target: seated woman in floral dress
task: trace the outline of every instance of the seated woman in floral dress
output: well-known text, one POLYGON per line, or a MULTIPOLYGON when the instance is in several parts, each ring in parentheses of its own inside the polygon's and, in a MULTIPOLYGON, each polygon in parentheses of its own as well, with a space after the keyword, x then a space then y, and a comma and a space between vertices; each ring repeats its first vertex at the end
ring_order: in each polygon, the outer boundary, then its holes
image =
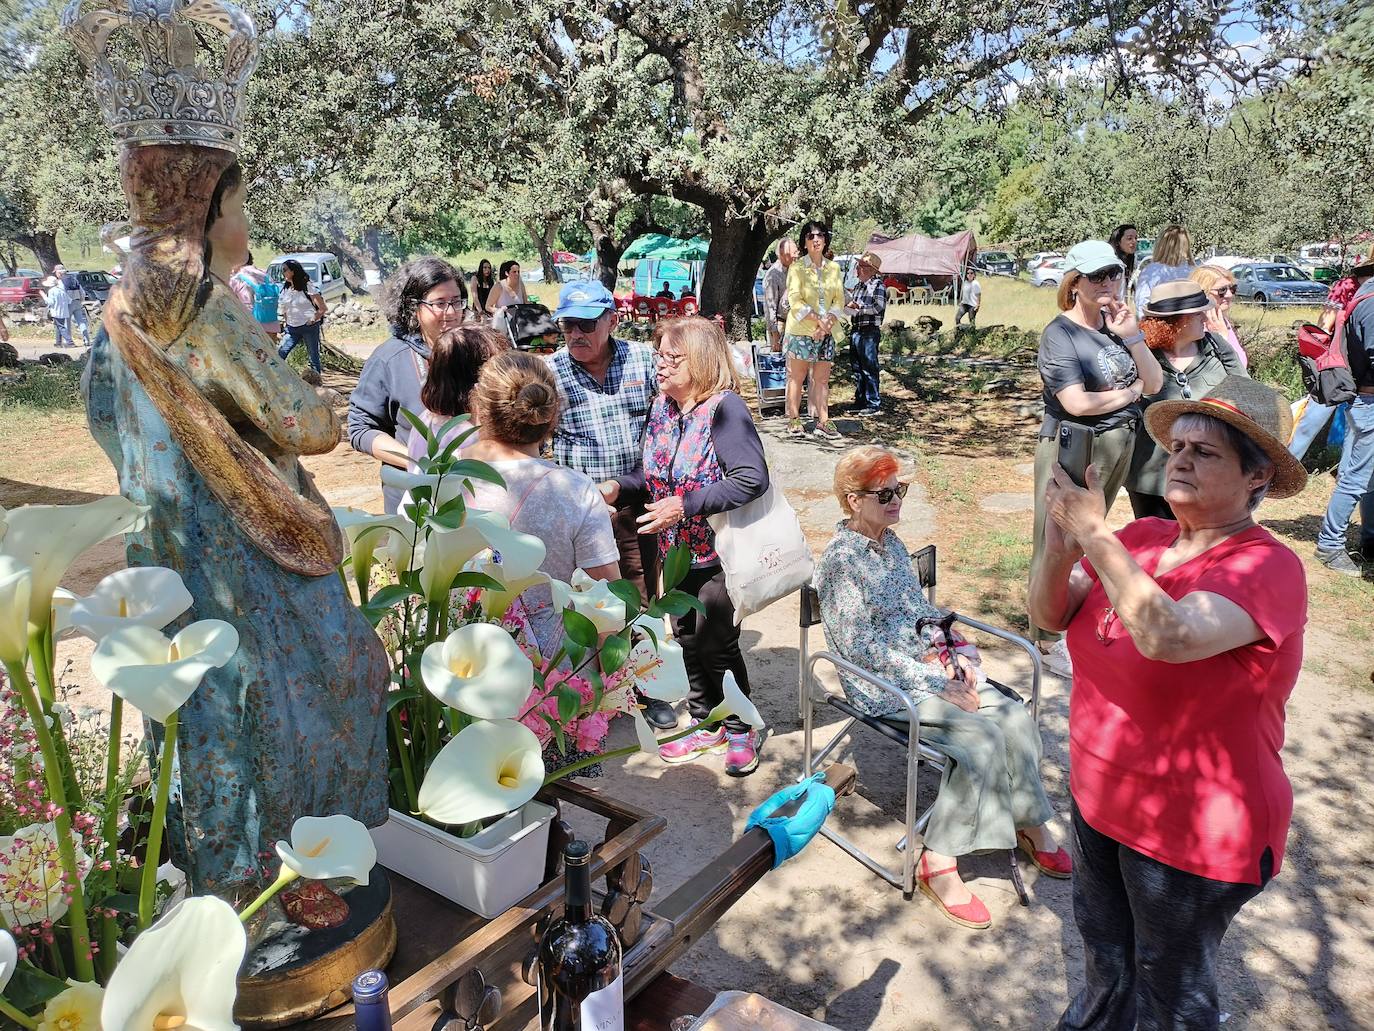
MULTIPOLYGON (((819 563, 816 578, 826 636, 833 651, 901 689, 917 702, 921 741, 949 757, 924 837, 926 845, 918 866, 918 885, 952 921, 977 929, 991 926, 989 911, 959 878, 956 856, 1019 847, 1047 875, 1066 879, 1072 868, 1069 855, 1054 843, 1045 824, 1054 814, 1037 772, 1042 748, 1036 723, 1022 703, 986 681, 974 648, 938 625, 942 614, 927 600, 904 545, 890 527, 899 521, 907 484, 898 482, 896 457, 882 448, 869 446, 852 449, 837 465, 833 489, 846 516, 819 563)), ((901 702, 865 683, 841 677, 849 703, 869 715, 907 723, 901 702)))

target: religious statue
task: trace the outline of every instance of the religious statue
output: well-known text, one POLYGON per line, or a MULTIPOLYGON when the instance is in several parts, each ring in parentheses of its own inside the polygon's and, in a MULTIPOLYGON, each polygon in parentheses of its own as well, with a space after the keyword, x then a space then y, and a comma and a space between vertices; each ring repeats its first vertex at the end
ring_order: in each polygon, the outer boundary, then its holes
POLYGON ((92 74, 97 101, 118 144, 122 184, 131 214, 122 277, 110 295, 83 385, 90 429, 117 469, 122 493, 151 509, 145 531, 128 538, 129 564, 166 566, 179 573, 196 601, 186 620, 221 618, 236 626, 241 644, 233 662, 210 673, 180 713, 177 792, 180 819, 170 835, 175 860, 186 865, 193 891, 238 898, 254 888, 267 857, 298 816, 344 813, 374 827, 386 820, 385 698, 389 673, 384 646, 350 598, 336 570, 344 551, 338 525, 298 456, 332 451, 341 436, 334 412, 285 362, 225 280, 246 255, 245 181, 236 157, 243 134, 243 90, 256 61, 256 32, 248 16, 224 0, 72 0, 62 22, 92 74))

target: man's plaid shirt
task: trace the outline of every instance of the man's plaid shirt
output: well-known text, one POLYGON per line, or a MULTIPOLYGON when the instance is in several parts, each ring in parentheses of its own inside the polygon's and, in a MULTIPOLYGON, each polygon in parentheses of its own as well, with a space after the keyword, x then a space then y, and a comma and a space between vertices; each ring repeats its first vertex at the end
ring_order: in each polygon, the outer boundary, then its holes
POLYGON ((851 321, 852 328, 879 328, 884 320, 887 301, 886 289, 880 276, 875 274, 868 281, 857 284, 853 291, 851 304, 858 309, 851 321))
POLYGON ((642 461, 642 431, 652 401, 658 391, 653 351, 647 344, 612 338, 613 355, 603 383, 599 383, 574 362, 564 347, 548 358, 558 385, 562 413, 552 441, 553 460, 599 481, 631 473, 642 461))

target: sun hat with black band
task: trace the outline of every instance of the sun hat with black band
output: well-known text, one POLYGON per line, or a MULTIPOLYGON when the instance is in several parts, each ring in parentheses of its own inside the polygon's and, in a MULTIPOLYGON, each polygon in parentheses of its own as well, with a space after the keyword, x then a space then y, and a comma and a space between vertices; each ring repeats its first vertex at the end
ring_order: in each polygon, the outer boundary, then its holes
POLYGON ((1200 285, 1190 280, 1176 280, 1162 283, 1154 287, 1142 312, 1142 318, 1166 318, 1209 311, 1216 305, 1200 285))
POLYGON ((1292 431, 1292 416, 1289 404, 1277 391, 1245 376, 1229 375, 1201 399, 1161 401, 1151 404, 1145 414, 1145 425, 1151 437, 1168 452, 1172 442, 1172 425, 1177 418, 1188 413, 1204 414, 1224 422, 1238 430, 1260 447, 1275 465, 1275 475, 1268 492, 1270 498, 1283 498, 1299 494, 1306 486, 1307 472, 1300 462, 1292 456, 1284 442, 1292 431))
POLYGON ((1355 264, 1352 268, 1351 275, 1355 277, 1369 276, 1374 275, 1374 253, 1368 258, 1355 264))

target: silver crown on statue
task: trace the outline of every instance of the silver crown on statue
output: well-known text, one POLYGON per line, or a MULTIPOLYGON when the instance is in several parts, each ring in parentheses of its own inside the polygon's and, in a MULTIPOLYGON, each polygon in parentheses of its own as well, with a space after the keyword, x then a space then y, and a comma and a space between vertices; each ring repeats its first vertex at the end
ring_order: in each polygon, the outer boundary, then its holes
POLYGON ((244 11, 224 0, 71 0, 62 15, 62 27, 91 73, 96 99, 115 139, 123 145, 194 144, 237 152, 242 140, 245 87, 257 60, 257 33, 252 21, 244 11), (200 34, 206 28, 218 30, 224 39, 221 47, 209 45, 200 34))

